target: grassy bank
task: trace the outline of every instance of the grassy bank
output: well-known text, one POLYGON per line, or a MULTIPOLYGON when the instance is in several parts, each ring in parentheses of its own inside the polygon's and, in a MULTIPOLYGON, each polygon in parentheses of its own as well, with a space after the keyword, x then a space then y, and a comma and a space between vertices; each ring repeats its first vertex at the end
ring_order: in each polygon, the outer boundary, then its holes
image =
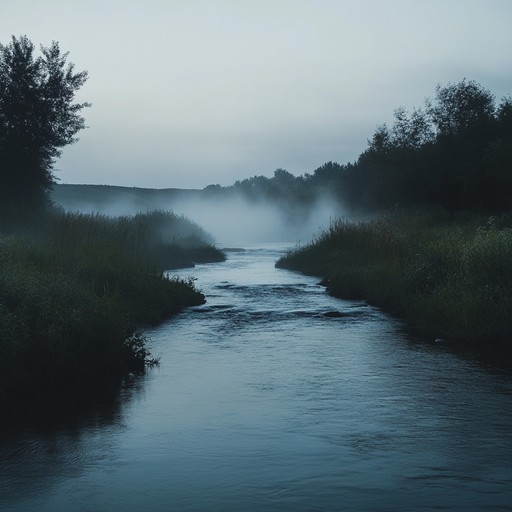
POLYGON ((194 287, 193 282, 165 277, 162 270, 191 265, 196 261, 222 260, 224 255, 202 239, 200 228, 177 216, 162 212, 120 218, 51 212, 35 227, 22 233, 0 235, 0 401, 58 393, 86 393, 91 387, 100 386, 107 380, 117 379, 127 371, 143 369, 150 358, 142 338, 136 334, 139 327, 160 321, 187 306, 203 303, 205 298, 194 287))
POLYGON ((453 221, 438 219, 426 214, 404 215, 396 214, 365 222, 353 223, 337 220, 323 233, 309 244, 294 250, 278 261, 277 266, 301 271, 308 274, 322 276, 329 292, 337 297, 363 299, 405 319, 411 327, 431 337, 512 350, 512 231, 508 218, 472 219, 453 221))

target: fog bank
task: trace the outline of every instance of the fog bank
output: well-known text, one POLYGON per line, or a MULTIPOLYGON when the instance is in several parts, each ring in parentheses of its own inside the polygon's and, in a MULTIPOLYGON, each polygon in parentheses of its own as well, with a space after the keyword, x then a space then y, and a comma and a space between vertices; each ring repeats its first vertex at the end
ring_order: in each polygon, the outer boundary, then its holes
POLYGON ((272 242, 301 243, 309 242, 313 236, 329 225, 331 219, 344 215, 343 209, 333 201, 324 196, 306 205, 267 200, 249 200, 238 194, 231 194, 224 196, 211 195, 199 190, 161 189, 143 189, 120 187, 77 185, 56 185, 52 197, 55 204, 69 211, 76 211, 84 213, 97 213, 113 216, 134 214, 158 209, 172 211, 176 214, 183 215, 195 222, 213 236, 218 246, 242 246, 246 244, 272 242))
POLYGON ((314 205, 301 210, 295 207, 291 211, 282 206, 268 202, 262 202, 252 203, 240 197, 235 197, 224 202, 217 199, 197 200, 178 202, 175 207, 175 212, 182 213, 212 234, 218 244, 225 246, 235 246, 253 243, 278 242, 308 242, 314 234, 329 225, 330 219, 342 214, 331 201, 318 202, 314 205))

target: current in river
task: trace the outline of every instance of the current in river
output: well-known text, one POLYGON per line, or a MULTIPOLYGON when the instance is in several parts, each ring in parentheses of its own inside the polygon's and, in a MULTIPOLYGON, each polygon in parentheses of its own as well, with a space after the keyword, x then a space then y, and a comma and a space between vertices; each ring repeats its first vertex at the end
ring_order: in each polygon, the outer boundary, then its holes
POLYGON ((275 244, 228 252, 228 261, 176 272, 182 277, 197 277, 196 285, 207 296, 207 304, 187 310, 146 333, 152 353, 161 359, 159 366, 128 380, 117 396, 99 402, 79 414, 62 412, 58 419, 36 421, 16 429, 3 425, 0 446, 0 509, 4 512, 220 511, 484 511, 512 509, 512 378, 509 372, 482 363, 478 358, 460 355, 439 344, 418 341, 407 335, 401 323, 362 301, 343 301, 328 296, 315 278, 273 267, 285 247, 275 244))

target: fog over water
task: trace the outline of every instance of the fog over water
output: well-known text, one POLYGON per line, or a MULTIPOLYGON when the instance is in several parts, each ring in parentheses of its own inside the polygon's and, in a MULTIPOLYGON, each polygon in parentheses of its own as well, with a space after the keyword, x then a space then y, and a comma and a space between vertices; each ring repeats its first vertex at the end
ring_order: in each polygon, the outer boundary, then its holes
POLYGON ((311 204, 301 205, 296 202, 285 204, 281 202, 262 199, 251 201, 238 194, 232 194, 227 197, 210 196, 203 191, 193 190, 176 191, 176 196, 171 199, 167 198, 163 192, 146 189, 115 188, 103 187, 107 195, 99 200, 90 187, 83 187, 85 193, 71 197, 66 196, 61 192, 67 190, 65 186, 56 188, 53 201, 67 210, 88 213, 99 213, 111 216, 129 215, 158 209, 172 211, 176 214, 183 215, 198 224, 212 236, 218 245, 229 246, 268 242, 307 243, 329 225, 331 220, 349 215, 340 204, 328 197, 318 197, 311 204), (146 198, 142 195, 141 190, 150 193, 146 198))
POLYGON ((261 203, 251 203, 241 198, 234 198, 226 204, 216 200, 195 203, 191 202, 177 203, 176 212, 182 213, 199 224, 207 231, 212 234, 217 242, 226 245, 242 245, 250 243, 267 242, 308 242, 314 234, 318 234, 322 229, 329 225, 330 220, 342 214, 342 210, 330 201, 317 202, 313 207, 297 212, 297 216, 290 216, 277 205, 269 202, 261 203))

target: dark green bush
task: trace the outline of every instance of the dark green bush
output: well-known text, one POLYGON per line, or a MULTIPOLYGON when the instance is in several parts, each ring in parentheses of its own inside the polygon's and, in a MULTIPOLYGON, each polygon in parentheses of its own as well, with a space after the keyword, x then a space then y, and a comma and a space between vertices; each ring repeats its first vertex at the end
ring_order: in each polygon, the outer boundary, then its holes
POLYGON ((512 348, 512 229, 498 226, 498 222, 482 222, 477 226, 475 217, 459 222, 440 222, 425 215, 394 215, 359 223, 336 221, 312 243, 289 253, 276 264, 281 267, 299 270, 309 274, 323 276, 329 292, 338 297, 364 299, 406 319, 412 327, 430 336, 450 339, 465 343, 512 348))
MULTIPOLYGON (((171 214, 160 213, 114 219, 105 217, 52 212, 34 233, 0 237, 0 400, 7 400, 36 394, 85 392, 88 387, 99 385, 106 380, 115 379, 129 371, 142 370, 147 362, 154 362, 137 332, 140 327, 160 321, 184 307, 204 303, 204 296, 195 289, 193 281, 167 277, 163 272, 162 254, 175 263, 182 260, 173 256, 174 246, 165 244, 164 227, 178 219, 171 214)), ((187 266, 194 263, 186 259, 187 266)), ((219 258, 222 253, 213 252, 219 258)), ((177 223, 185 224, 184 218, 177 223)))

